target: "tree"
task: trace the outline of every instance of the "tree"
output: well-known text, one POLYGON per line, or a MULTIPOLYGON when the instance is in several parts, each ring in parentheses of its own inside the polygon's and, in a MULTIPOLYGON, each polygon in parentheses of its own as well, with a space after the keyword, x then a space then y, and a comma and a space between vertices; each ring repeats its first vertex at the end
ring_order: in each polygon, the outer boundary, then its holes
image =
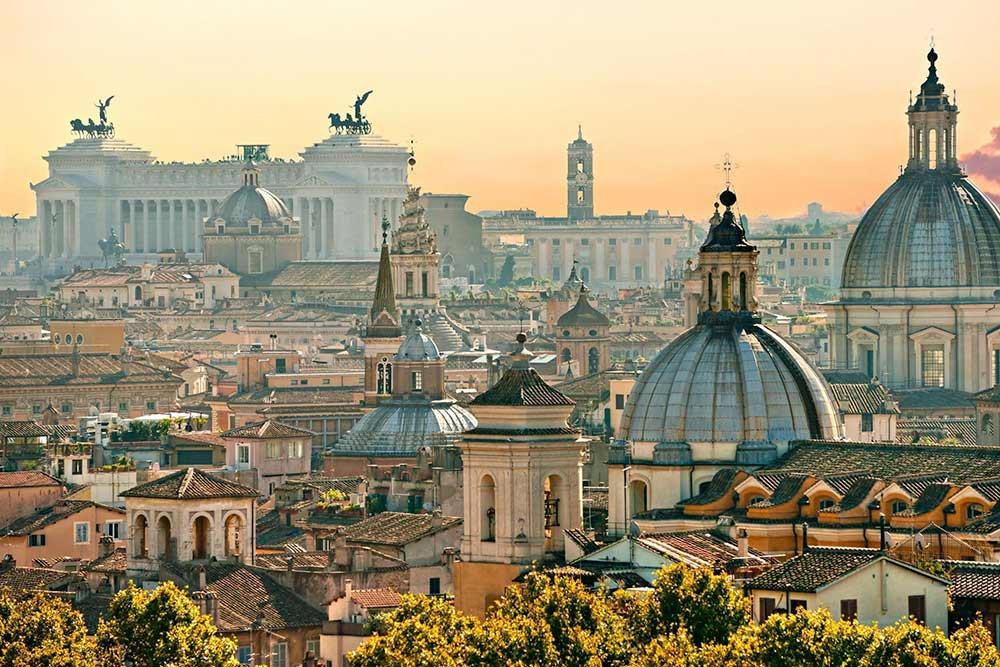
POLYGON ((750 600, 734 587, 728 576, 705 569, 694 569, 679 564, 663 568, 657 574, 653 590, 630 616, 632 632, 645 643, 650 643, 656 636, 673 634, 683 625, 693 645, 708 643, 725 643, 734 632, 749 622, 750 600))
POLYGON ((505 287, 511 284, 514 280, 515 260, 513 255, 507 255, 501 268, 499 277, 496 284, 501 287, 505 287))
POLYGON ((404 595, 400 607, 372 621, 373 637, 352 654, 350 661, 351 667, 454 667, 467 664, 466 656, 469 651, 469 637, 480 623, 477 619, 461 615, 450 602, 436 598, 404 595))
POLYGON ((16 600, 6 592, 0 592, 0 667, 28 667, 34 665, 44 665, 48 667, 74 667, 94 664, 95 646, 93 639, 89 635, 82 615, 61 599, 39 594, 28 600, 16 600))
POLYGON ((202 614, 198 607, 184 592, 171 582, 167 582, 148 592, 131 585, 112 599, 106 618, 101 621, 97 635, 98 648, 106 665, 130 664, 136 667, 236 667, 235 655, 236 645, 232 640, 219 636, 208 615, 202 614))

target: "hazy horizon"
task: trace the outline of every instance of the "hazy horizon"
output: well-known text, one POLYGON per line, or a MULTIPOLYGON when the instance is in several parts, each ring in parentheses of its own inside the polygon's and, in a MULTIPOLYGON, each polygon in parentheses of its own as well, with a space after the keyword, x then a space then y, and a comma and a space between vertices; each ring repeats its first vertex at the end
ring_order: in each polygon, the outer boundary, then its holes
POLYGON ((579 125, 595 147, 595 212, 609 214, 653 208, 698 219, 707 217, 724 177, 716 167, 727 151, 739 166, 732 176, 744 214, 777 218, 803 214, 808 201, 820 201, 827 210, 855 212, 870 204, 895 177, 906 158, 906 100, 926 77, 929 35, 935 33, 940 81, 959 92, 958 148, 976 182, 986 191, 1000 192, 1000 137, 990 129, 1000 124, 1000 54, 982 34, 1000 23, 1000 5, 990 3, 840 3, 834 7, 785 2, 702 5, 657 4, 639 9, 591 2, 508 3, 501 9, 453 2, 363 3, 341 7, 315 1, 284 6, 256 1, 236 3, 175 2, 168 6, 111 1, 95 7, 66 3, 7 3, 0 12, 7 27, 11 67, 5 73, 7 96, 15 98, 0 110, 0 214, 32 215, 35 205, 29 184, 48 177, 43 154, 72 140, 70 119, 97 117, 96 99, 116 95, 108 111, 120 138, 150 151, 161 161, 197 161, 229 155, 237 143, 271 143, 273 156, 288 158, 327 136, 327 112, 346 113, 357 92, 375 90, 364 109, 379 135, 403 146, 415 139, 417 165, 410 182, 432 192, 461 192, 470 196, 469 211, 530 207, 547 216, 565 212, 565 149, 579 125))

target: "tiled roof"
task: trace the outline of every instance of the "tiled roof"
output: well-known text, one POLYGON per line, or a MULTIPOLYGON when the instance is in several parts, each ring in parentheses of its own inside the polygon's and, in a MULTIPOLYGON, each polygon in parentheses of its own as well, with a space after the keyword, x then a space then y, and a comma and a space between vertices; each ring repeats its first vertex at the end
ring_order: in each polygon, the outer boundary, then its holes
POLYGON ((917 498, 911 507, 898 513, 898 515, 905 516, 918 516, 934 510, 944 502, 952 488, 951 484, 942 483, 928 485, 917 498))
POLYGON ((875 484, 878 480, 872 477, 864 477, 856 479, 842 496, 841 501, 826 511, 838 512, 852 509, 856 507, 867 498, 875 484))
POLYGON ((355 395, 364 390, 362 388, 325 386, 318 386, 262 388, 240 393, 227 399, 229 403, 240 404, 251 404, 266 403, 270 405, 288 405, 303 404, 326 405, 348 405, 352 407, 356 406, 355 395))
POLYGON ((972 446, 977 444, 978 432, 976 418, 969 417, 967 418, 908 419, 900 419, 897 423, 897 442, 904 442, 909 443, 916 442, 923 438, 929 438, 937 442, 950 438, 954 438, 958 440, 964 445, 972 446))
POLYGON ((40 437, 47 436, 48 432, 38 423, 32 420, 20 420, 18 421, 0 421, 0 437, 13 437, 17 438, 32 437, 40 437))
POLYGON ((1000 500, 1000 479, 994 479, 977 481, 971 485, 987 499, 995 502, 1000 500))
MULTIPOLYGON (((23 536, 27 535, 91 507, 99 506, 95 502, 87 500, 63 500, 52 506, 40 509, 29 515, 15 520, 0 530, 3 534, 23 536)), ((117 511, 110 507, 102 506, 111 511, 117 511)), ((124 511, 116 510, 121 512, 124 516, 124 511)))
POLYGON ((830 386, 835 399, 839 402, 841 411, 847 414, 896 414, 900 411, 893 403, 887 390, 883 385, 870 382, 862 383, 831 383, 830 386))
POLYGON ((726 563, 736 559, 763 564, 765 560, 763 553, 752 549, 748 550, 747 556, 738 556, 738 542, 727 536, 720 535, 710 531, 701 530, 670 533, 646 534, 636 539, 638 543, 676 562, 685 563, 693 567, 703 567, 718 563, 726 563))
POLYGON ((321 626, 326 617, 324 613, 311 605, 288 588, 279 583, 263 570, 233 563, 215 563, 206 568, 207 590, 215 592, 218 597, 219 611, 219 629, 225 632, 243 631, 249 629, 259 614, 263 613, 264 627, 275 631, 288 628, 321 626))
POLYGON ((168 434, 169 440, 172 444, 203 444, 222 446, 227 444, 219 434, 208 431, 193 431, 189 432, 183 431, 178 432, 172 432, 168 434))
POLYGON ((36 592, 63 588, 68 582, 79 579, 79 574, 52 569, 16 566, 6 567, 0 565, 0 589, 7 589, 17 598, 28 598, 36 592))
POLYGON ((746 585, 751 590, 766 590, 808 592, 815 592, 864 565, 886 556, 883 552, 873 549, 863 549, 824 547, 810 547, 808 552, 797 556, 752 579, 746 585))
POLYGON ((378 268, 378 261, 301 261, 292 263, 283 268, 267 281, 270 286, 286 288, 303 287, 311 287, 333 292, 340 291, 347 293, 354 292, 355 300, 366 300, 371 298, 374 292, 378 268))
POLYGON ((442 523, 437 528, 433 525, 435 517, 430 514, 413 514, 398 512, 383 512, 353 525, 345 527, 341 532, 349 541, 396 546, 402 546, 439 531, 461 524, 462 519, 458 517, 440 517, 442 523))
POLYGON ((717 471, 706 488, 698 494, 686 500, 680 502, 679 505, 687 505, 694 506, 710 504, 722 498, 731 487, 735 478, 739 471, 734 468, 724 468, 717 471))
POLYGON ((928 471, 934 475, 948 477, 949 481, 960 484, 986 478, 1000 477, 1000 448, 908 444, 805 441, 797 443, 767 470, 753 473, 758 480, 767 474, 783 473, 796 473, 824 477, 838 474, 846 470, 871 470, 871 476, 888 481, 914 481, 913 471, 928 471))
POLYGON ((762 501, 755 503, 752 507, 768 507, 780 505, 792 500, 800 490, 807 477, 806 475, 793 474, 785 477, 781 480, 768 498, 762 501))
POLYGON ((598 544, 582 529, 568 529, 563 532, 566 537, 581 548, 585 554, 593 551, 598 548, 598 544))
POLYGON ((299 541, 303 538, 304 532, 299 526, 289 526, 282 522, 270 527, 264 528, 258 528, 256 539, 256 543, 258 547, 283 547, 299 541))
POLYGON ((313 432, 268 419, 264 421, 251 423, 232 429, 221 434, 222 438, 261 439, 275 439, 301 437, 313 437, 313 432))
POLYGON ((949 592, 951 599, 959 598, 1000 601, 1000 563, 991 563, 967 561, 942 561, 951 581, 949 592))
POLYGON ((255 559, 256 566, 266 569, 283 571, 287 569, 290 558, 294 569, 325 569, 330 563, 330 552, 323 551, 315 552, 294 552, 263 554, 258 554, 255 559))
POLYGON ((312 477, 293 479, 288 480, 281 486, 286 487, 293 487, 304 486, 311 487, 321 492, 325 492, 331 490, 335 490, 347 494, 357 493, 358 489, 364 478, 360 476, 344 477, 338 477, 334 478, 321 476, 310 476, 312 477))
POLYGON ((592 399, 607 398, 610 387, 610 380, 619 379, 637 378, 636 373, 617 369, 609 369, 603 371, 565 380, 554 385, 554 388, 566 396, 575 399, 592 399))
POLYGON ((495 385, 472 400, 470 405, 499 406, 571 406, 576 404, 572 400, 546 383, 534 369, 509 368, 495 385))
POLYGON ((17 472, 0 472, 0 488, 28 487, 49 486, 63 486, 61 481, 47 474, 36 471, 19 471, 17 472))
POLYGON ((975 403, 971 394, 956 390, 941 388, 919 388, 917 389, 894 390, 893 394, 897 400, 900 411, 904 414, 910 410, 946 409, 950 408, 971 410, 975 408, 975 403))
POLYGON ((557 327, 576 326, 585 326, 606 327, 610 325, 609 319, 602 313, 593 307, 589 302, 584 289, 581 289, 577 302, 571 309, 558 318, 557 323, 557 327))
POLYGON ((181 379, 168 372, 152 368, 140 362, 131 362, 128 375, 124 373, 121 361, 115 355, 99 353, 82 353, 78 355, 79 371, 73 374, 73 354, 67 353, 38 355, 0 355, 0 385, 5 387, 20 386, 95 384, 117 385, 162 382, 181 383, 181 379))
POLYGON ((897 484, 914 498, 918 497, 930 486, 938 483, 942 483, 948 480, 948 474, 939 472, 922 472, 918 473, 900 475, 893 480, 897 484))
POLYGON ((127 553, 125 548, 116 548, 109 554, 96 558, 83 568, 88 571, 107 573, 116 573, 120 574, 125 572, 127 568, 127 553))
POLYGON ((182 499, 224 498, 245 497, 256 498, 259 494, 256 490, 205 472, 199 469, 189 467, 164 477, 136 486, 119 494, 123 497, 132 497, 182 499))
POLYGON ((393 589, 389 588, 379 588, 377 589, 365 589, 353 590, 350 595, 352 602, 364 608, 371 609, 389 609, 399 607, 402 601, 400 593, 393 589))

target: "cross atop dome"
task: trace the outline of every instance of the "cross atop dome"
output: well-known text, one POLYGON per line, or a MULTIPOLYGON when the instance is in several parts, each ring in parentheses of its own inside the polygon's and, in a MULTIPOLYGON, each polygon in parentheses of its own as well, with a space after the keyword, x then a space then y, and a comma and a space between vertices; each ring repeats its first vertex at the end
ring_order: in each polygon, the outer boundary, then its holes
POLYGON ((929 63, 927 77, 921 85, 916 98, 912 100, 908 107, 907 113, 909 121, 909 160, 907 164, 906 172, 924 171, 929 169, 943 171, 958 172, 956 134, 958 107, 947 95, 945 86, 939 81, 936 64, 939 57, 933 45, 926 56, 929 63))

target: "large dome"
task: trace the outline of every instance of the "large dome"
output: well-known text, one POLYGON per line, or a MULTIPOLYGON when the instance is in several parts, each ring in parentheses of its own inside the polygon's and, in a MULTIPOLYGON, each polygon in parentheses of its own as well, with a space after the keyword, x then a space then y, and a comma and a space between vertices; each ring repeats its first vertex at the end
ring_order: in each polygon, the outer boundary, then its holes
POLYGON ((291 214, 281 198, 264 188, 245 185, 228 196, 221 205, 217 217, 223 219, 228 224, 244 224, 254 218, 265 224, 278 222, 283 219, 290 218, 291 214))
POLYGON ((663 349, 641 375, 628 400, 622 422, 623 437, 628 441, 657 443, 656 451, 678 450, 685 463, 690 463, 690 445, 696 443, 736 443, 737 463, 754 464, 765 463, 776 455, 778 444, 784 445, 794 439, 839 439, 841 434, 838 408, 825 381, 798 350, 763 325, 751 321, 744 326, 701 324, 689 330, 663 349))
POLYGON ((1000 287, 1000 211, 971 181, 959 173, 931 169, 905 172, 879 198, 863 217, 847 250, 842 277, 842 288, 1000 287))

